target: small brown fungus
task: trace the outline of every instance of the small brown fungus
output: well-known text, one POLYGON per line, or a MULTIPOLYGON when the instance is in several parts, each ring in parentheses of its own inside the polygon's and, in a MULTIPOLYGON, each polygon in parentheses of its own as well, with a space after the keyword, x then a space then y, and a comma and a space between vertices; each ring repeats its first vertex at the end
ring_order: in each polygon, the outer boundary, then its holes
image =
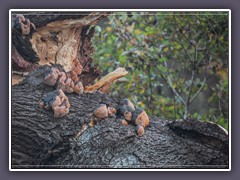
POLYGON ((108 115, 108 110, 106 104, 100 104, 94 111, 93 113, 94 115, 95 116, 102 119, 106 118, 108 115))
POLYGON ((28 35, 31 31, 31 27, 34 30, 36 30, 36 28, 34 24, 30 22, 30 20, 25 18, 23 15, 19 14, 18 14, 15 19, 14 25, 16 29, 18 29, 19 32, 23 35, 28 35))
POLYGON ((68 97, 64 94, 64 93, 61 89, 57 91, 60 93, 58 94, 60 95, 56 96, 55 100, 52 105, 52 108, 54 112, 54 116, 55 118, 59 118, 63 117, 69 113, 70 105, 68 97))
POLYGON ((108 116, 113 117, 111 116, 115 116, 116 112, 117 112, 115 108, 110 106, 108 108, 108 116))
POLYGON ((80 95, 84 92, 84 88, 82 83, 79 81, 76 83, 75 82, 74 88, 74 92, 78 94, 79 95, 80 95))
POLYGON ((137 125, 136 130, 137 130, 137 134, 140 136, 142 136, 144 133, 144 128, 149 125, 149 118, 147 114, 144 110, 140 108, 135 108, 137 109, 133 112, 132 121, 133 124, 137 125))
POLYGON ((132 114, 134 111, 131 106, 125 105, 120 105, 119 110, 120 115, 123 115, 126 120, 131 121, 132 117, 132 114))
POLYGON ((143 135, 145 131, 143 126, 139 125, 135 127, 137 128, 136 129, 138 136, 142 136, 143 135))
POLYGON ((124 114, 125 119, 129 121, 131 121, 132 117, 132 112, 128 111, 127 110, 124 114))
POLYGON ((52 108, 52 109, 54 112, 54 117, 56 118, 60 118, 68 114, 69 113, 70 105, 69 101, 67 97, 61 89, 60 90, 56 90, 52 92, 49 93, 44 97, 42 102, 40 102, 39 107, 48 110, 52 108))
POLYGON ((59 93, 56 89, 55 91, 49 93, 45 96, 43 97, 42 102, 40 102, 39 106, 44 108, 45 109, 49 110, 56 98, 57 95, 58 97, 59 93))
POLYGON ((125 120, 123 119, 120 121, 122 125, 127 126, 128 124, 129 123, 125 120))
POLYGON ((39 104, 39 108, 44 109, 45 105, 43 101, 42 100, 39 104))
POLYGON ((72 93, 74 90, 74 82, 70 79, 72 78, 68 78, 65 72, 61 72, 61 77, 59 79, 57 89, 59 89, 57 90, 62 89, 62 91, 68 93, 72 93))
POLYGON ((136 109, 133 114, 132 118, 132 122, 136 125, 140 125, 144 127, 144 128, 149 125, 149 118, 145 111, 144 110, 140 108, 136 108, 136 109))
POLYGON ((125 98, 120 102, 121 105, 125 105, 129 106, 134 110, 135 110, 135 106, 134 105, 129 99, 125 98))
POLYGON ((46 75, 43 82, 45 82, 43 83, 50 86, 54 86, 57 82, 57 81, 61 75, 61 73, 57 68, 53 67, 54 68, 51 68, 50 72, 46 75))

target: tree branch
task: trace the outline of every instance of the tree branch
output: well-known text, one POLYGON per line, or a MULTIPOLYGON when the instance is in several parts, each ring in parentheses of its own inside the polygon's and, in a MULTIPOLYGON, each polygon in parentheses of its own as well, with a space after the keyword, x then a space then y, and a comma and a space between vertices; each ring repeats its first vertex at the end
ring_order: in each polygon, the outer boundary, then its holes
POLYGON ((185 53, 189 58, 191 64, 193 64, 193 59, 192 58, 185 47, 180 41, 176 40, 176 42, 178 42, 181 46, 183 49, 185 53))
POLYGON ((194 95, 191 99, 190 102, 191 104, 192 102, 198 95, 202 90, 206 82, 206 79, 208 78, 205 77, 200 88, 199 89, 194 95))
POLYGON ((183 104, 186 105, 186 103, 177 91, 173 86, 172 80, 171 79, 169 75, 168 67, 166 62, 164 62, 164 64, 167 69, 167 78, 169 85, 174 93, 183 104))
POLYGON ((193 82, 195 75, 195 71, 192 71, 191 82, 190 88, 189 91, 188 96, 186 100, 186 104, 189 105, 190 103, 189 104, 190 100, 189 102, 192 91, 193 82))

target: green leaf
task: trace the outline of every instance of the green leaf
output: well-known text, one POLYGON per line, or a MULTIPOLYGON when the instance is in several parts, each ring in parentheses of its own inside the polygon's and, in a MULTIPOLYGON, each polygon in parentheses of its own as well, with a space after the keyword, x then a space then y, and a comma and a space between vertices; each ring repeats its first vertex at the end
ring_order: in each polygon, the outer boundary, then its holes
POLYGON ((166 57, 163 57, 159 59, 160 62, 164 62, 168 60, 167 59, 166 57))
POLYGON ((102 30, 100 26, 96 26, 95 29, 96 31, 101 32, 102 30))
POLYGON ((155 28, 151 26, 147 26, 145 29, 147 35, 153 34, 157 31, 156 30, 155 28))
POLYGON ((178 50, 181 49, 181 45, 179 44, 177 44, 173 47, 178 50))

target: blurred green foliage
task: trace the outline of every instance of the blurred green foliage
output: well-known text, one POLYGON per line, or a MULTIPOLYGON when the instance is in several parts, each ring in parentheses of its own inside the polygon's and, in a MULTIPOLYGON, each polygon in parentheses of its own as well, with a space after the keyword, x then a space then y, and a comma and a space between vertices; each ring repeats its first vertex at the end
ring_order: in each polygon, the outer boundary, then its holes
POLYGON ((96 27, 96 31, 93 43, 95 51, 94 55, 95 62, 98 64, 104 75, 112 71, 118 67, 124 67, 130 72, 127 76, 112 85, 111 90, 112 95, 122 97, 127 97, 138 106, 146 110, 150 116, 157 116, 168 119, 187 118, 193 118, 205 121, 212 121, 218 123, 228 130, 228 105, 229 101, 228 69, 229 54, 228 43, 228 12, 116 12, 107 18, 103 24, 96 27))

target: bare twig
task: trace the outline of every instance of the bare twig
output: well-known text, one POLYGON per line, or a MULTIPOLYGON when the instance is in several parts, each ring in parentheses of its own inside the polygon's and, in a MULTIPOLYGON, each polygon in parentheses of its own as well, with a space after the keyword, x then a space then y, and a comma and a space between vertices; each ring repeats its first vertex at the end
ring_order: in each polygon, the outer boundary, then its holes
POLYGON ((195 101, 195 99, 202 90, 206 82, 207 78, 208 77, 205 77, 201 85, 201 86, 191 99, 189 102, 190 103, 194 102, 193 101, 194 99, 195 101))
POLYGON ((191 64, 193 64, 193 59, 189 53, 188 52, 184 45, 181 43, 181 41, 176 40, 177 43, 180 44, 183 49, 185 53, 188 57, 190 61, 191 64))
POLYGON ((168 67, 166 62, 164 62, 164 64, 167 69, 167 77, 168 83, 174 93, 183 104, 185 105, 186 103, 181 96, 173 86, 172 80, 171 79, 169 73, 168 67))
POLYGON ((189 90, 188 96, 186 100, 186 104, 189 105, 190 104, 189 101, 190 103, 190 98, 192 91, 193 83, 195 75, 195 71, 193 69, 191 79, 191 84, 189 90))
MULTIPOLYGON (((170 86, 166 77, 165 76, 157 66, 155 66, 160 75, 163 79, 165 82, 167 86, 168 84, 168 87, 170 87, 170 86)), ((172 89, 170 88, 169 88, 171 92, 173 97, 174 103, 174 114, 176 118, 176 108, 175 95, 172 89)))

